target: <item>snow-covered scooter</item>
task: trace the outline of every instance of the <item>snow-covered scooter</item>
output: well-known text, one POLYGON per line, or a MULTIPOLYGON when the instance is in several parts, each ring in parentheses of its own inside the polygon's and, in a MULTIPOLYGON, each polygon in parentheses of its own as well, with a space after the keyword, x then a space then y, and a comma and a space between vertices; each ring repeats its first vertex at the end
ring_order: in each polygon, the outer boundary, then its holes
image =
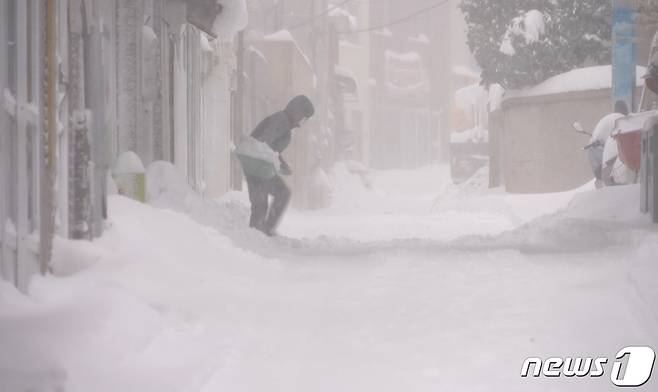
POLYGON ((579 122, 572 124, 576 131, 590 136, 590 143, 582 148, 587 152, 590 164, 596 180, 596 187, 633 184, 637 182, 639 168, 636 163, 641 153, 640 147, 633 138, 622 134, 615 134, 615 128, 618 120, 627 117, 619 113, 612 113, 602 118, 591 133, 587 132, 579 122))

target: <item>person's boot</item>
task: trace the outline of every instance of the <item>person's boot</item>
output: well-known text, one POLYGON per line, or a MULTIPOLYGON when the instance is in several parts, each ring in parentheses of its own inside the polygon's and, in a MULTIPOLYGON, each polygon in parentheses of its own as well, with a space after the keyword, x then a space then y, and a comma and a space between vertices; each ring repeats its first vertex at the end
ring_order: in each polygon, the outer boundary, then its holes
POLYGON ((278 177, 274 179, 274 183, 272 187, 272 193, 273 199, 264 223, 264 233, 269 236, 275 236, 277 227, 278 227, 290 201, 291 196, 291 192, 283 180, 278 177))

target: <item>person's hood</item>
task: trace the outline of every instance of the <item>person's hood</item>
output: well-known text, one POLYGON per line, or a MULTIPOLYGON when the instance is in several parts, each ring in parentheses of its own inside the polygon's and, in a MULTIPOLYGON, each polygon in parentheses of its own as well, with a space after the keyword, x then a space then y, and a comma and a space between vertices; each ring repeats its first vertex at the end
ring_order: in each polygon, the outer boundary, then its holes
POLYGON ((315 109, 309 98, 303 95, 301 95, 292 99, 287 106, 284 111, 288 116, 295 127, 299 126, 299 125, 303 119, 312 117, 315 113, 315 109))

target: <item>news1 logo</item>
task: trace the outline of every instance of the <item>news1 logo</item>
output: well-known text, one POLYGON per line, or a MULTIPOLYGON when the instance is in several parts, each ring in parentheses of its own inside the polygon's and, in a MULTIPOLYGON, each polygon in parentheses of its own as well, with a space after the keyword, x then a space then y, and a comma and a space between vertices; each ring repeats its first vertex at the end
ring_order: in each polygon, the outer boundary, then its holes
MULTIPOLYGON (((556 358, 547 358, 544 362, 539 358, 529 358, 524 361, 521 371, 521 377, 528 377, 531 373, 532 377, 543 377, 555 378, 563 376, 568 378, 575 377, 583 378, 588 376, 594 378, 603 376, 606 372, 606 365, 610 362, 608 358, 556 358)), ((648 382, 651 377, 656 357, 654 350, 649 347, 625 347, 617 353, 610 375, 611 382, 617 387, 639 387, 648 382)))

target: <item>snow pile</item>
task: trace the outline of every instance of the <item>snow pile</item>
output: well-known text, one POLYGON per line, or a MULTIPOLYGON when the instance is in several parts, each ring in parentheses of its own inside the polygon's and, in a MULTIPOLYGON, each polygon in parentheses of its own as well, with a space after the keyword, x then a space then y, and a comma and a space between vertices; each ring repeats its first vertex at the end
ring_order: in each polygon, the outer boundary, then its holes
POLYGON ((141 351, 163 330, 163 320, 149 304, 132 296, 129 292, 113 287, 109 284, 80 276, 64 281, 37 279, 31 285, 29 298, 22 297, 10 286, 0 280, 0 347, 0 391, 53 390, 82 391, 87 390, 110 391, 111 374, 119 369, 123 361, 141 351))
MULTIPOLYGON (((110 392, 120 391, 201 391, 214 373, 219 372, 231 361, 233 347, 244 330, 241 324, 250 313, 249 308, 260 301, 268 302, 267 297, 252 296, 255 282, 276 281, 277 263, 234 248, 228 239, 213 229, 195 222, 187 216, 155 208, 120 197, 110 197, 110 225, 102 238, 86 246, 93 250, 76 251, 77 243, 55 248, 55 257, 59 259, 87 258, 89 253, 101 255, 91 268, 66 278, 35 278, 30 286, 29 297, 23 297, 0 279, 0 391, 52 390, 110 392)), ((259 325, 253 319, 249 325, 259 325)))
POLYGON ((642 225, 649 223, 649 218, 640 212, 640 184, 624 186, 607 187, 594 191, 580 193, 576 194, 566 210, 566 216, 573 219, 581 219, 601 221, 607 221, 628 224, 630 223, 642 225))
MULTIPOLYGON (((612 70, 610 65, 604 65, 584 68, 573 70, 551 78, 536 86, 521 90, 507 92, 506 98, 539 96, 569 92, 608 89, 612 87, 612 70)), ((636 71, 638 87, 644 84, 642 77, 646 71, 645 67, 638 66, 636 71)))
POLYGON ((458 184, 450 183, 436 198, 434 204, 433 209, 441 208, 441 204, 446 201, 459 199, 477 197, 489 192, 489 166, 487 165, 480 169, 472 176, 464 182, 458 184))
MULTIPOLYGON (((582 355, 596 354, 611 357, 622 347, 635 344, 657 347, 657 231, 637 211, 637 186, 541 195, 507 195, 499 191, 466 197, 457 194, 442 201, 440 211, 429 212, 426 195, 434 195, 449 183, 448 166, 370 173, 372 190, 363 184, 358 173, 365 168, 355 163, 342 163, 332 174, 346 195, 364 195, 365 208, 292 214, 288 227, 309 237, 320 228, 334 233, 314 240, 299 240, 296 248, 284 239, 272 240, 276 248, 264 249, 265 237, 249 238, 247 251, 240 249, 211 222, 224 202, 242 206, 244 194, 233 194, 219 202, 210 202, 190 215, 138 203, 122 197, 109 197, 110 223, 103 237, 81 249, 76 242, 55 247, 55 257, 69 266, 81 264, 64 260, 85 259, 90 267, 71 276, 35 278, 26 297, 0 280, 0 391, 40 391, 65 390, 71 392, 158 391, 426 391, 600 391, 612 388, 608 378, 577 380, 563 378, 523 380, 517 375, 523 360, 529 356, 582 355), (460 360, 439 353, 458 352, 460 360)), ((171 165, 158 162, 148 167, 150 201, 180 210, 199 203, 171 165)), ((654 377, 645 387, 653 391, 658 380, 654 377)))
POLYGON ((171 163, 162 161, 152 163, 148 168, 146 173, 147 183, 147 202, 151 205, 159 208, 168 209, 187 214, 198 222, 215 228, 225 233, 229 233, 240 230, 247 230, 249 218, 249 205, 246 195, 229 193, 219 200, 207 200, 194 191, 187 183, 185 179, 171 163))
POLYGON ((545 33, 545 18, 543 12, 536 10, 530 10, 523 15, 513 19, 504 36, 500 48, 500 52, 509 56, 513 56, 517 53, 512 42, 515 37, 519 36, 524 38, 526 44, 528 44, 539 41, 545 33))
POLYGON ((459 144, 472 143, 489 143, 489 134, 488 130, 481 127, 476 127, 460 132, 455 132, 450 135, 450 139, 451 143, 459 144))

